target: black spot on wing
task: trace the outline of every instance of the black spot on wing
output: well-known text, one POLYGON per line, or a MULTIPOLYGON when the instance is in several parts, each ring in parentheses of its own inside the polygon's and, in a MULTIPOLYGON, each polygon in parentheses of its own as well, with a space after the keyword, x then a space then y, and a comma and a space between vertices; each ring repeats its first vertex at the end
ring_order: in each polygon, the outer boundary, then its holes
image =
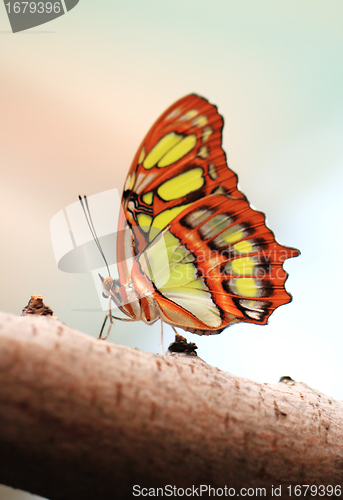
POLYGON ((234 297, 233 301, 235 305, 243 314, 247 319, 252 320, 258 321, 262 323, 270 312, 270 308, 272 307, 272 303, 270 302, 251 300, 241 299, 234 297), (249 307, 249 302, 253 303, 249 307))

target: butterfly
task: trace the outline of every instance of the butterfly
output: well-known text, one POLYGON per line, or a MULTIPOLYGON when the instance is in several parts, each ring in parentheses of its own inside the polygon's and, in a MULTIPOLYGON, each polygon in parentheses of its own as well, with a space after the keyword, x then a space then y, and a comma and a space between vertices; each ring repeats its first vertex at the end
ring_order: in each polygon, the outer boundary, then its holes
POLYGON ((216 107, 203 97, 192 94, 179 100, 166 110, 154 124, 139 147, 127 176, 122 197, 122 210, 119 220, 117 244, 117 259, 119 279, 103 278, 103 295, 107 297, 132 321, 141 320, 147 324, 152 324, 159 319, 168 324, 199 335, 218 334, 231 324, 242 322, 264 324, 276 308, 293 300, 284 287, 287 276, 282 264, 286 259, 300 255, 298 250, 278 244, 271 230, 266 226, 264 214, 251 208, 245 195, 237 188, 238 177, 228 166, 222 143, 223 119, 216 107))

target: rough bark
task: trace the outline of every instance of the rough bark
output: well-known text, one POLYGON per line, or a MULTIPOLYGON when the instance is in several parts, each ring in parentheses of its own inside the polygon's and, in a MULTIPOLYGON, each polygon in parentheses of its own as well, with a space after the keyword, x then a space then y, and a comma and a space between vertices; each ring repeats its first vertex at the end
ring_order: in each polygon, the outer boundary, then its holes
POLYGON ((0 313, 0 482, 38 494, 50 499, 103 500, 133 498, 133 485, 151 488, 169 485, 183 488, 208 484, 214 488, 266 488, 266 497, 272 497, 272 487, 282 486, 282 498, 289 498, 287 486, 301 484, 341 485, 343 477, 343 405, 301 383, 289 380, 273 385, 256 383, 224 372, 195 357, 185 356, 161 356, 97 340, 71 329, 51 317, 18 317, 0 313))

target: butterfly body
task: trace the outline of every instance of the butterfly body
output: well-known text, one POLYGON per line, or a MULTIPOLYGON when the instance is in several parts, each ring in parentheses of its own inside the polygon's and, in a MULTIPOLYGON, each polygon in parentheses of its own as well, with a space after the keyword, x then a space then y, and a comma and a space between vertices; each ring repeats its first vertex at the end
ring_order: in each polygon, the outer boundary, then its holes
POLYGON ((299 255, 298 250, 282 246, 277 243, 272 232, 266 227, 264 215, 252 209, 245 196, 237 187, 237 175, 227 167, 226 157, 221 145, 223 121, 216 107, 200 96, 189 95, 173 104, 155 123, 140 146, 134 159, 126 181, 122 200, 123 210, 119 222, 119 233, 117 248, 119 279, 106 283, 105 292, 129 318, 151 324, 158 319, 191 332, 201 334, 214 334, 237 322, 265 324, 275 308, 290 301, 291 297, 286 291, 284 285, 287 275, 282 266, 283 260, 299 255))

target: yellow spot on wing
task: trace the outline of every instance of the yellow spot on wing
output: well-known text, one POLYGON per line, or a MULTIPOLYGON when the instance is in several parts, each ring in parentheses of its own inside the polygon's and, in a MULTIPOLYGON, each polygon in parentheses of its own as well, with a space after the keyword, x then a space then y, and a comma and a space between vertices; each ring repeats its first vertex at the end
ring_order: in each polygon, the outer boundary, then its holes
POLYGON ((161 139, 159 141, 151 150, 146 157, 143 163, 143 167, 146 169, 150 169, 157 164, 158 161, 171 149, 183 140, 183 136, 173 132, 166 135, 161 139))
POLYGON ((252 274, 254 270, 255 264, 254 260, 250 257, 242 257, 234 260, 230 263, 231 265, 231 269, 232 273, 240 275, 248 275, 252 274))
POLYGON ((214 194, 227 194, 227 192, 223 186, 219 186, 213 193, 214 194))
POLYGON ((220 235, 225 242, 228 243, 232 243, 237 241, 243 238, 244 234, 243 231, 240 226, 235 225, 231 227, 226 230, 220 235))
POLYGON ((145 148, 143 147, 140 153, 138 161, 138 164, 141 164, 143 161, 145 157, 145 148))
POLYGON ((205 127, 202 134, 202 140, 203 142, 207 142, 209 138, 213 132, 213 130, 212 128, 208 126, 209 127, 205 127))
POLYGON ((238 278, 235 280, 235 284, 236 290, 238 295, 249 297, 255 297, 257 296, 258 288, 256 284, 256 281, 252 278, 238 278))
POLYGON ((240 225, 235 225, 228 228, 214 238, 214 242, 217 246, 222 247, 224 247, 230 244, 237 242, 243 238, 244 236, 244 232, 240 225))
POLYGON ((194 109, 192 110, 190 110, 180 117, 181 120, 185 120, 193 118, 198 115, 198 111, 194 109))
POLYGON ((151 216, 143 213, 139 213, 137 216, 137 220, 140 227, 144 232, 148 232, 150 229, 152 218, 151 216))
POLYGON ((156 216, 153 221, 149 236, 149 240, 152 241, 158 233, 164 229, 168 224, 190 205, 190 204, 180 206, 165 210, 156 216))
POLYGON ((197 167, 176 176, 163 183, 157 190, 158 194, 163 200, 168 201, 180 198, 190 193, 199 189, 203 186, 205 181, 203 175, 203 170, 201 167, 197 167))
POLYGON ((241 241, 235 244, 233 248, 240 253, 251 253, 253 249, 253 246, 250 241, 246 240, 242 241, 241 241))
POLYGON ((205 159, 206 157, 207 159, 209 155, 208 148, 207 146, 203 146, 199 149, 198 156, 205 159))
POLYGON ((153 199, 153 193, 154 192, 150 191, 148 192, 142 196, 142 201, 148 205, 152 205, 153 199))
POLYGON ((212 162, 209 166, 209 174, 212 180, 216 180, 218 178, 218 174, 215 166, 212 162))
POLYGON ((160 167, 165 167, 177 161, 183 157, 191 151, 195 146, 197 142, 196 135, 192 134, 183 138, 180 142, 179 140, 174 147, 168 151, 158 163, 157 166, 160 167))
POLYGON ((201 115, 199 116, 193 120, 194 125, 201 127, 207 125, 208 121, 207 117, 203 115, 201 115))

